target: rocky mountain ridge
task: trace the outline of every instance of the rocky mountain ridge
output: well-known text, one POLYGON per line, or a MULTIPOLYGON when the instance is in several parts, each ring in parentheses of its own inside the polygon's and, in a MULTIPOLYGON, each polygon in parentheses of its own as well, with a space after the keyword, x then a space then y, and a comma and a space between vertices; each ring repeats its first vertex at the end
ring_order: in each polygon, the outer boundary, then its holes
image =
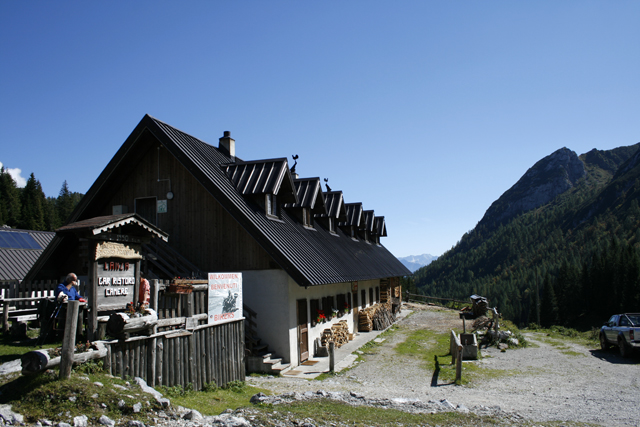
POLYGON ((421 255, 412 255, 404 257, 397 257, 407 268, 413 272, 424 266, 428 265, 439 257, 428 254, 423 254, 421 255))
POLYGON ((560 194, 572 188, 582 179, 586 176, 585 165, 575 152, 565 147, 540 160, 523 175, 520 180, 491 205, 480 222, 492 227, 505 223, 519 214, 535 209, 548 203, 560 194))

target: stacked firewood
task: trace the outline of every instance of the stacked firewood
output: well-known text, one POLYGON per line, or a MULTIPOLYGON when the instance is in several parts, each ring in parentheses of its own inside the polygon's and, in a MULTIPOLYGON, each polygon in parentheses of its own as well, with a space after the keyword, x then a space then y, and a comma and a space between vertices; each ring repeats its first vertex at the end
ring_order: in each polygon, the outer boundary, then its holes
POLYGON ((380 295, 380 299, 382 303, 388 302, 390 299, 390 294, 388 285, 383 287, 381 287, 380 295))
POLYGON ((340 348, 344 344, 348 343, 349 339, 349 331, 347 323, 345 320, 339 322, 324 330, 321 337, 321 346, 328 346, 329 342, 334 342, 335 347, 340 348))
POLYGON ((368 332, 374 330, 384 330, 396 321, 392 311, 391 302, 380 304, 375 304, 360 311, 359 314, 359 330, 368 332))

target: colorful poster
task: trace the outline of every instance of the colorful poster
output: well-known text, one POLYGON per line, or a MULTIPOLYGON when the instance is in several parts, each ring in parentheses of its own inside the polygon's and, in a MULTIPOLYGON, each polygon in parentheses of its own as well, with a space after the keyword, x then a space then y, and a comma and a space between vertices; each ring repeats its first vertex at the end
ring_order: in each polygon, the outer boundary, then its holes
POLYGON ((242 286, 242 273, 208 273, 209 301, 208 323, 213 324, 239 320, 243 319, 242 286))

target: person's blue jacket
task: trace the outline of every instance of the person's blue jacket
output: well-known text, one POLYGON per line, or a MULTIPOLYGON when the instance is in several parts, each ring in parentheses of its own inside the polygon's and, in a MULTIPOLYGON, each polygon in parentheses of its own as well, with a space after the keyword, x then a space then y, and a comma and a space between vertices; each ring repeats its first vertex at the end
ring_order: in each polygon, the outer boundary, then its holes
POLYGON ((64 283, 59 284, 57 288, 56 289, 56 294, 55 292, 56 299, 57 299, 61 292, 68 296, 69 301, 70 300, 79 300, 81 297, 77 291, 75 286, 72 286, 70 290, 68 290, 66 286, 66 282, 62 282, 64 283))

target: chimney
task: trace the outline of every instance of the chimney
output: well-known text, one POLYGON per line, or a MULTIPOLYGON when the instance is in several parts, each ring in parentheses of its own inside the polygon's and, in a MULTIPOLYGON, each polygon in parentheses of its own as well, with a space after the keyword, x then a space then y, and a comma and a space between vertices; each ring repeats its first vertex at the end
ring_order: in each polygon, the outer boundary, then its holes
POLYGON ((224 131, 223 137, 219 138, 219 149, 224 153, 228 155, 235 161, 235 140, 230 137, 230 131, 224 131))

